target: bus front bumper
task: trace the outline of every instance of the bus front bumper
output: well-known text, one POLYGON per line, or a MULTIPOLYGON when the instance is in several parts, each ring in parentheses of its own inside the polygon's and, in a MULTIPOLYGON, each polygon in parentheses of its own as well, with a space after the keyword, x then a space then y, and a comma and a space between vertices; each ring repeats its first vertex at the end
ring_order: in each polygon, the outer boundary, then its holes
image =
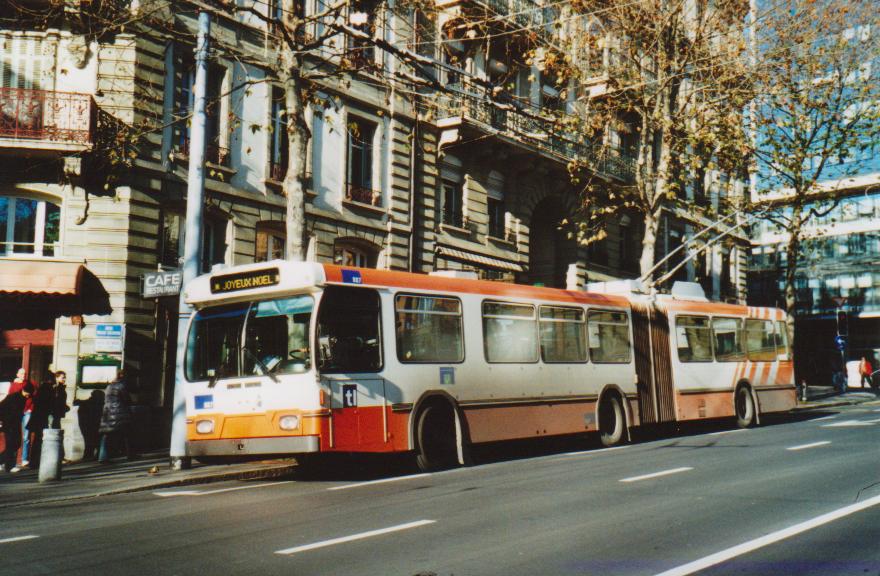
POLYGON ((194 457, 205 456, 225 456, 312 453, 319 451, 319 436, 299 436, 297 437, 256 438, 227 439, 187 441, 186 446, 186 456, 194 457))

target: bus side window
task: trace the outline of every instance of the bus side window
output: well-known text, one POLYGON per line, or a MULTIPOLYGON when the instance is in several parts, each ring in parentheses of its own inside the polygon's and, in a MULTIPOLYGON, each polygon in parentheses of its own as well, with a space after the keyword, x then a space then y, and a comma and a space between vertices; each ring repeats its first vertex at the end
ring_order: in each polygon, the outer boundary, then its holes
POLYGON ((712 321, 712 330, 714 338, 715 355, 715 359, 720 362, 742 361, 746 357, 743 342, 743 324, 741 319, 735 318, 727 318, 715 317, 712 321))
POLYGON ((485 361, 492 363, 533 363, 538 361, 538 332, 534 305, 484 301, 482 307, 485 361))
POLYGON ((461 301, 456 298, 400 294, 395 297, 397 358, 404 363, 413 362, 458 363, 464 360, 462 313, 461 301))
POLYGON ((776 347, 775 334, 772 322, 768 320, 750 319, 746 319, 746 338, 748 357, 750 361, 775 361, 777 357, 776 354, 776 347))
POLYGON ((540 316, 541 356, 543 361, 548 363, 563 362, 587 362, 587 353, 584 330, 585 324, 585 315, 583 310, 579 308, 548 306, 540 306, 540 316))
POLYGON ((380 301, 378 293, 372 289, 330 286, 325 291, 320 304, 318 319, 318 359, 320 371, 327 373, 379 372, 382 368, 382 357, 380 315, 380 301))
POLYGON ((780 360, 790 360, 789 352, 788 337, 787 325, 785 321, 776 321, 776 341, 777 355, 780 360))
POLYGON ((631 345, 629 337, 629 327, 627 314, 620 312, 616 312, 589 310, 588 315, 588 337, 590 352, 590 358, 593 362, 602 363, 628 363, 631 358, 631 345))
POLYGON ((712 334, 708 317, 680 316, 676 318, 676 341, 678 350, 679 362, 709 362, 713 361, 712 340, 712 334))

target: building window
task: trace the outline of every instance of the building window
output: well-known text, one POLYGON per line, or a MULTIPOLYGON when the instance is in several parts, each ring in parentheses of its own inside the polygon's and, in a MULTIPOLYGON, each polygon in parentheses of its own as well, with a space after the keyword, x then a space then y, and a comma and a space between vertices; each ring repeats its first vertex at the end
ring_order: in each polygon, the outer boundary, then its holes
MULTIPOLYGON (((363 32, 372 39, 376 33, 377 25, 378 3, 374 0, 353 0, 350 6, 352 27, 363 32)), ((358 38, 351 36, 347 36, 348 46, 348 58, 356 68, 375 67, 376 63, 376 52, 372 41, 358 38)))
POLYGON ((283 181, 287 171, 289 153, 284 89, 278 87, 272 87, 271 116, 270 153, 270 178, 277 181, 283 181))
MULTIPOLYGON (((223 86, 227 72, 226 67, 219 65, 211 65, 208 71, 206 98, 206 161, 220 165, 228 165, 229 153, 225 131, 224 111, 227 106, 228 95, 224 94, 223 86)), ((178 87, 176 94, 176 114, 178 122, 175 131, 176 148, 184 155, 189 155, 191 131, 191 116, 194 109, 194 87, 196 72, 195 64, 192 60, 186 59, 179 63, 180 72, 177 77, 178 87)))
POLYGON ((503 188, 504 184, 503 176, 496 171, 492 171, 488 176, 487 197, 488 227, 488 235, 495 238, 506 238, 505 223, 505 212, 503 188))
MULTIPOLYGON (((176 212, 166 212, 163 216, 163 228, 159 258, 159 262, 163 265, 171 267, 182 267, 185 248, 186 225, 184 213, 176 212)), ((201 272, 205 273, 210 272, 213 265, 225 263, 227 243, 226 238, 228 220, 220 217, 206 217, 203 222, 203 235, 201 257, 201 272)))
POLYGON ((376 124, 367 120, 352 116, 348 123, 348 165, 347 169, 348 181, 346 200, 377 206, 381 205, 381 194, 373 188, 373 174, 374 138, 377 126, 376 124))
POLYGON ((464 183, 461 161, 456 157, 447 155, 444 159, 441 171, 442 201, 442 223, 448 225, 461 228, 465 225, 464 202, 464 183))
POLYGON ((352 240, 337 240, 334 245, 334 263, 338 265, 365 268, 372 268, 376 267, 379 250, 368 242, 352 240))
POLYGON ((255 244, 255 262, 262 262, 279 259, 284 259, 285 253, 286 234, 281 223, 273 223, 269 224, 257 224, 255 244))
POLYGON ((0 197, 0 256, 9 256, 21 254, 49 257, 60 255, 59 243, 60 235, 60 207, 50 202, 28 198, 0 197))

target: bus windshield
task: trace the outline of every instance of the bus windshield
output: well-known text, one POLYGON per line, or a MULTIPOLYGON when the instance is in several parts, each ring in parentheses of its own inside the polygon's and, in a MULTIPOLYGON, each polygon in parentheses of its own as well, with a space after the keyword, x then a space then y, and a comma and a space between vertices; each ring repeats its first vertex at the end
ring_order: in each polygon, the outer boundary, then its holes
POLYGON ((217 378, 298 373, 307 371, 311 365, 309 338, 309 326, 315 300, 310 296, 297 296, 260 302, 210 307, 199 311, 194 317, 187 344, 186 363, 186 376, 189 381, 217 378))

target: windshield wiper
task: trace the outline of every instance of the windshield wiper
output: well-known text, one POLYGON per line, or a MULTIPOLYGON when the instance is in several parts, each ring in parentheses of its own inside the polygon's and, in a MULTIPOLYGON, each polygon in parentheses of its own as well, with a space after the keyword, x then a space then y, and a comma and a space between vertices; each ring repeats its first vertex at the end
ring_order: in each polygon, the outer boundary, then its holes
POLYGON ((269 376, 275 383, 279 382, 277 376, 273 374, 263 361, 262 361, 245 345, 242 346, 242 351, 258 365, 263 375, 269 376))

